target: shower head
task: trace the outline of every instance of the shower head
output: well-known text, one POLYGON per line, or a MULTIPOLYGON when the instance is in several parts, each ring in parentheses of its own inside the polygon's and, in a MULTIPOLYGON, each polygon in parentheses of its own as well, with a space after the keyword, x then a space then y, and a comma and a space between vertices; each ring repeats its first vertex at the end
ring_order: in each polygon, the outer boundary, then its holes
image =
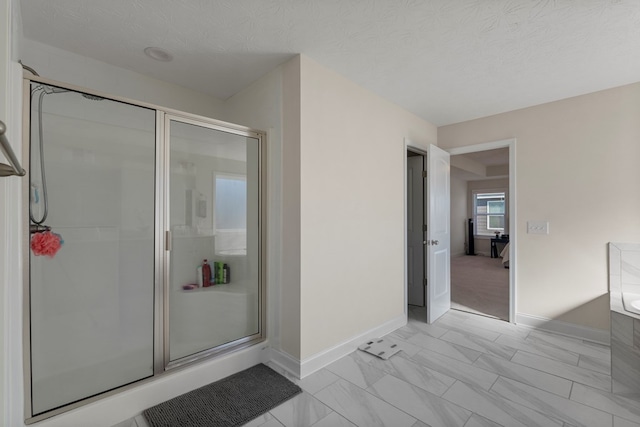
POLYGON ((82 96, 87 99, 95 101, 101 101, 105 99, 102 97, 85 93, 81 93, 82 96))

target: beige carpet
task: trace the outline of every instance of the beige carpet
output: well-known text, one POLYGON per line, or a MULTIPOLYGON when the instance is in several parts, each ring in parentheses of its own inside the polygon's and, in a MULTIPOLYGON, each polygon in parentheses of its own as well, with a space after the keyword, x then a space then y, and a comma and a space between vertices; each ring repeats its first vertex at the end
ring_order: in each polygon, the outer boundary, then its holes
POLYGON ((501 319, 508 320, 509 306, 509 269, 505 269, 500 258, 492 258, 484 256, 468 256, 464 255, 451 258, 451 302, 452 308, 473 313, 489 316, 501 319))

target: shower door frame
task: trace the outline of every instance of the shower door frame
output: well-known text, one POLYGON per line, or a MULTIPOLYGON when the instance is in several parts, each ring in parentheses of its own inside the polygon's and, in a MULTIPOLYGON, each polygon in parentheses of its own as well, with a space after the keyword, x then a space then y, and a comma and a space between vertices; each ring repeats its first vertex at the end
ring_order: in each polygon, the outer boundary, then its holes
MULTIPOLYGON (((32 411, 31 366, 30 235, 30 220, 25 220, 22 228, 23 294, 23 347, 24 421, 29 425, 156 380, 199 362, 213 360, 218 356, 225 355, 266 341, 266 284, 267 212, 266 133, 255 129, 181 111, 106 93, 37 76, 25 72, 23 79, 23 117, 22 132, 23 146, 22 163, 31 178, 30 146, 31 82, 49 85, 155 111, 155 153, 154 250, 153 375, 34 416, 32 411), (170 278, 169 264, 171 251, 168 196, 170 139, 168 130, 171 120, 256 139, 258 143, 259 210, 258 231, 259 262, 258 307, 258 332, 184 357, 173 362, 169 361, 169 300, 170 278)), ((29 218, 30 190, 30 178, 22 181, 22 218, 29 218)))

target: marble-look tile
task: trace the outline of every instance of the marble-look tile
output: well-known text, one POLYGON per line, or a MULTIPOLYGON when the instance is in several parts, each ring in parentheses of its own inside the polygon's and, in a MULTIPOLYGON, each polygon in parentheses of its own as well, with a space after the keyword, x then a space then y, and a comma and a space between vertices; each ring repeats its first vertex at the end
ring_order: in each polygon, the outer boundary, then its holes
POLYGON ((494 422, 479 415, 474 413, 472 415, 464 426, 465 427, 502 427, 501 425, 494 422))
POLYGON ((638 427, 639 425, 640 424, 615 416, 614 417, 614 427, 638 427))
POLYGON ((315 395, 319 400, 336 412, 356 425, 364 427, 385 426, 403 427, 404 426, 410 427, 415 423, 416 419, 403 412, 386 402, 366 391, 345 380, 341 379, 325 388, 315 395))
POLYGON ((388 360, 377 360, 370 362, 373 366, 395 377, 408 382, 414 385, 439 396, 443 394, 455 381, 455 379, 437 371, 419 364, 410 359, 403 357, 393 357, 388 360))
POLYGON ((461 381, 477 386, 484 389, 489 390, 498 377, 495 373, 487 371, 476 366, 455 360, 428 350, 424 350, 411 359, 421 365, 429 368, 461 381))
POLYGON ((335 412, 331 412, 330 414, 323 418, 313 425, 313 427, 356 427, 355 425, 341 416, 335 412))
POLYGON ((386 373, 359 358, 360 355, 352 353, 327 366, 326 369, 354 384, 361 388, 365 389, 387 374, 386 373))
POLYGON ((316 393, 325 387, 338 380, 340 377, 335 374, 327 369, 324 368, 300 380, 296 383, 305 391, 311 394, 315 394, 316 393))
POLYGON ((474 365, 486 370, 493 372, 501 376, 515 380, 567 398, 569 397, 571 390, 572 382, 566 379, 515 363, 498 357, 487 355, 481 355, 474 363, 474 365))
POLYGON ((263 424, 262 424, 258 427, 284 427, 282 423, 281 423, 274 417, 273 417, 267 421, 263 424))
POLYGON ((408 323, 408 324, 392 332, 392 334, 396 337, 406 340, 408 339, 419 332, 420 331, 416 328, 412 327, 412 324, 408 323))
POLYGON ((373 360, 377 359, 378 357, 372 354, 362 350, 356 349, 354 351, 348 354, 348 357, 351 357, 360 362, 367 363, 371 362, 373 360))
POLYGON ((462 333, 466 335, 474 335, 480 337, 489 341, 493 341, 499 337, 500 333, 490 330, 486 328, 481 328, 470 322, 466 320, 464 322, 454 321, 447 319, 442 320, 438 320, 438 326, 445 327, 450 331, 457 331, 462 333))
POLYGON ((640 319, 638 319, 634 318, 634 329, 633 342, 633 346, 637 348, 640 348, 640 319))
POLYGON ((368 389, 372 393, 403 411, 423 422, 427 423, 433 427, 445 427, 464 426, 471 414, 471 412, 436 396, 418 387, 414 386, 391 375, 387 375, 368 389))
POLYGON ((620 396, 589 387, 576 383, 573 387, 571 394, 571 400, 581 403, 600 410, 605 411, 620 417, 634 422, 640 425, 640 402, 636 399, 631 399, 620 396))
POLYGON ((588 342, 578 339, 539 330, 533 330, 525 340, 533 342, 540 342, 582 355, 600 358, 606 360, 610 360, 610 354, 608 346, 600 344, 588 342))
POLYGON ((275 408, 269 411, 280 423, 287 427, 307 427, 311 426, 319 420, 331 413, 331 409, 326 406, 315 398, 310 393, 303 392, 281 404, 275 408))
POLYGON ((284 426, 270 413, 268 412, 263 414, 247 423, 242 427, 280 427, 284 426))
POLYGON ((505 378, 499 378, 490 390, 503 398, 528 407, 572 425, 591 427, 611 427, 613 422, 611 414, 599 410, 566 398, 505 378))
POLYGON ((491 392, 457 381, 443 396, 443 398, 459 405, 485 418, 495 422, 503 426, 515 427, 544 426, 550 426, 555 427, 562 426, 562 422, 548 417, 523 405, 511 401, 503 398, 491 392))
POLYGON ((495 342, 513 348, 541 356, 568 364, 577 365, 579 358, 578 354, 561 349, 554 346, 550 346, 542 343, 536 343, 526 340, 519 339, 502 335, 495 342))
POLYGON ((459 346, 445 341, 422 334, 417 334, 408 340, 408 341, 421 347, 459 361, 469 363, 473 363, 482 353, 463 346, 459 346))
POLYGON ((623 249, 621 253, 620 266, 621 264, 621 281, 623 284, 623 288, 625 283, 632 284, 640 284, 640 251, 636 250, 625 250, 623 249))
POLYGON ((633 346, 634 340, 634 318, 612 311, 610 312, 611 324, 611 339, 616 340, 626 345, 633 346))
POLYGON ((482 353, 489 354, 507 359, 509 359, 515 354, 516 349, 506 346, 502 344, 487 340, 477 336, 469 335, 455 331, 449 331, 440 338, 440 339, 457 345, 466 347, 482 353))
POLYGON ((611 365, 611 373, 613 381, 613 392, 619 394, 640 393, 640 348, 638 348, 624 344, 613 338, 611 344, 611 352, 612 356, 611 365))
POLYGON ((610 375, 611 371, 611 362, 598 358, 594 358, 589 356, 581 355, 579 357, 578 366, 583 368, 588 369, 608 375, 610 375))
POLYGON ((437 324, 443 321, 456 321, 463 322, 469 319, 473 319, 474 314, 468 312, 457 310, 449 310, 443 315, 435 322, 437 324))
POLYGON ((501 320, 491 318, 482 316, 473 316, 466 320, 465 319, 465 324, 471 324, 478 328, 482 328, 499 333, 499 334, 525 339, 532 329, 524 326, 518 325, 501 320))
POLYGON ((420 333, 437 338, 441 336, 448 331, 447 329, 436 325, 437 324, 429 324, 424 321, 418 322, 412 321, 414 322, 409 322, 406 326, 416 333, 420 333))
POLYGON ((426 424, 419 420, 417 420, 412 427, 430 427, 430 426, 426 424))
POLYGON ((579 383, 607 391, 611 391, 611 376, 597 372, 576 366, 567 364, 549 359, 536 355, 520 351, 518 351, 511 360, 512 362, 535 369, 579 383))

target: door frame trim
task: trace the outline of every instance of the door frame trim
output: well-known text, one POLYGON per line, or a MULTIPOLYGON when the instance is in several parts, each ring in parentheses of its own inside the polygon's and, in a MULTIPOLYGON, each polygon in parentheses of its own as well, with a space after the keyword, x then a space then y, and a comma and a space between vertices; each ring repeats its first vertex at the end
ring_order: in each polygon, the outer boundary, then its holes
POLYGON ((509 148, 509 174, 508 178, 509 186, 509 239, 510 243, 509 250, 509 323, 515 323, 517 310, 517 300, 516 296, 517 288, 516 284, 517 246, 517 236, 516 227, 517 223, 516 182, 516 137, 507 139, 475 144, 464 146, 445 149, 451 155, 457 155, 503 148, 509 148))

